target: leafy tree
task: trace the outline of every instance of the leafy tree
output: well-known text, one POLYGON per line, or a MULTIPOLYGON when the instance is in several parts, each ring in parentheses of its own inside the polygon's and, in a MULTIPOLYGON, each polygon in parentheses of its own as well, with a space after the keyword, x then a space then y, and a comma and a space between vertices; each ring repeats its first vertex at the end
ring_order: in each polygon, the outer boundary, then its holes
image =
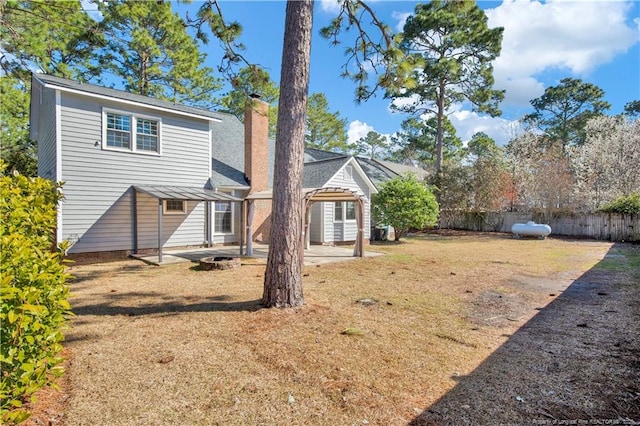
POLYGON ((388 143, 387 138, 380 134, 374 131, 369 131, 365 137, 360 138, 357 142, 358 148, 358 152, 370 155, 371 160, 375 158, 376 150, 380 149, 384 149, 388 147, 388 143))
POLYGON ((531 104, 535 111, 522 119, 527 123, 535 125, 545 132, 552 142, 560 142, 565 152, 570 145, 578 145, 583 144, 586 136, 584 130, 588 120, 603 113, 610 108, 610 104, 602 99, 605 92, 600 88, 590 83, 586 83, 579 79, 563 78, 559 85, 547 88, 541 97, 531 100, 531 104))
POLYGON ((441 173, 444 157, 445 116, 451 104, 468 100, 472 105, 474 110, 495 116, 500 115, 499 103, 504 97, 504 92, 492 89, 494 83, 492 61, 500 54, 503 28, 490 29, 487 25, 487 17, 474 1, 466 0, 454 1, 434 0, 429 3, 417 5, 413 16, 409 17, 406 22, 401 47, 406 53, 421 60, 421 67, 415 70, 415 87, 397 88, 388 91, 387 95, 395 100, 404 99, 402 103, 391 104, 396 110, 413 114, 432 113, 436 116, 435 163, 437 176, 441 173))
POLYGON ((495 157, 501 153, 501 149, 497 145, 493 139, 483 132, 477 132, 472 137, 467 146, 467 152, 477 160, 495 157))
POLYGON ((251 94, 255 94, 259 95, 261 100, 269 104, 269 132, 270 136, 275 136, 278 112, 277 103, 279 95, 279 90, 275 83, 271 80, 269 73, 265 70, 255 65, 250 65, 241 69, 237 75, 233 76, 231 82, 233 89, 223 96, 220 100, 223 112, 231 113, 244 122, 244 117, 245 105, 251 94))
POLYGON ((495 141, 483 132, 480 132, 473 135, 467 149, 473 160, 471 171, 472 176, 469 188, 472 195, 472 209, 479 211, 492 211, 501 210, 510 200, 511 180, 505 163, 502 149, 496 145, 495 141))
POLYGON ((623 117, 602 116, 589 120, 585 129, 586 139, 584 144, 574 148, 571 153, 571 165, 575 173, 577 185, 576 192, 581 197, 583 206, 592 211, 601 207, 604 203, 609 202, 619 197, 628 196, 640 189, 640 124, 640 120, 629 121, 623 117))
POLYGON ((341 118, 338 111, 332 113, 329 110, 329 105, 325 95, 321 93, 310 94, 307 106, 307 110, 305 142, 306 147, 328 150, 346 151, 348 148, 346 129, 347 119, 341 118))
POLYGON ((98 25, 82 8, 80 0, 72 0, 61 2, 55 2, 43 0, 0 1, 0 46, 2 70, 5 74, 19 79, 24 86, 28 84, 32 70, 67 78, 77 78, 83 80, 83 73, 89 65, 95 46, 100 46, 104 42, 98 25))
POLYGON ((19 79, 5 75, 0 77, 0 95, 2 99, 0 103, 0 147, 0 158, 5 162, 8 169, 17 171, 26 176, 37 176, 37 146, 29 137, 28 123, 29 117, 29 93, 19 79))
MULTIPOLYGON (((392 137, 392 141, 399 149, 392 154, 392 158, 396 161, 413 164, 418 163, 424 167, 435 167, 437 159, 437 153, 436 144, 438 123, 436 116, 432 116, 425 120, 415 117, 411 117, 405 120, 401 124, 401 131, 392 137)), ((443 146, 442 155, 445 162, 457 161, 460 157, 462 145, 462 141, 457 137, 455 128, 448 118, 445 116, 442 123, 443 129, 443 146)))
POLYGON ((105 16, 101 24, 109 41, 99 56, 99 65, 106 71, 122 78, 126 90, 130 92, 196 106, 209 107, 215 103, 214 94, 221 86, 218 80, 214 77, 212 68, 202 66, 205 57, 199 50, 197 42, 188 34, 184 21, 176 14, 172 12, 171 2, 118 0, 98 3, 100 12, 105 16))
POLYGON ((640 214, 640 193, 634 193, 627 196, 622 196, 606 204, 599 210, 606 213, 634 214, 640 214))
POLYGON ((557 209, 574 208, 574 188, 575 180, 567 157, 560 146, 549 142, 549 137, 531 132, 527 132, 511 141, 506 147, 508 167, 517 196, 515 204, 526 210, 537 209, 544 209, 548 212, 557 209))
POLYGON ((82 8, 79 0, 56 2, 35 0, 33 1, 0 1, 0 65, 2 69, 0 80, 2 102, 0 102, 0 144, 2 148, 0 156, 6 163, 9 170, 16 170, 27 177, 37 175, 37 146, 29 138, 28 130, 31 72, 36 71, 68 78, 85 79, 93 49, 103 41, 96 22, 92 20, 82 8))
POLYGON ((438 198, 439 205, 442 211, 447 210, 471 210, 473 205, 473 199, 471 191, 469 189, 472 178, 472 170, 470 166, 459 163, 444 162, 442 177, 435 188, 438 198))
POLYGON ((437 221, 439 210, 438 204, 431 190, 424 184, 418 181, 414 175, 410 174, 406 176, 400 176, 384 183, 380 188, 378 193, 374 196, 372 212, 377 222, 390 225, 394 228, 395 236, 395 241, 399 241, 401 237, 405 236, 410 229, 423 229, 427 226, 434 225, 437 221))
POLYGON ((631 117, 640 117, 640 100, 635 100, 627 103, 624 107, 624 114, 631 117))

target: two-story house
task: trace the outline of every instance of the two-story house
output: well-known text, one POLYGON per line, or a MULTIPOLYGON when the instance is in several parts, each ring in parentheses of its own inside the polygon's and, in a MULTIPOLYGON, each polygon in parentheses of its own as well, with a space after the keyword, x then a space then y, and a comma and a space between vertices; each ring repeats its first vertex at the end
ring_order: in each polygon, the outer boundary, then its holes
MULTIPOLYGON (((38 144, 38 175, 62 183, 65 199, 59 205, 57 239, 71 241, 70 255, 111 253, 123 255, 172 247, 208 246, 256 240, 268 242, 274 143, 268 139, 267 105, 257 99, 247 111, 244 126, 235 116, 190 107, 122 91, 41 74, 32 74, 30 135, 38 144)), ((371 196, 377 192, 374 184, 398 174, 380 162, 316 150, 307 150, 305 154, 303 202, 307 202, 306 235, 308 243, 331 244, 369 238, 371 196)))

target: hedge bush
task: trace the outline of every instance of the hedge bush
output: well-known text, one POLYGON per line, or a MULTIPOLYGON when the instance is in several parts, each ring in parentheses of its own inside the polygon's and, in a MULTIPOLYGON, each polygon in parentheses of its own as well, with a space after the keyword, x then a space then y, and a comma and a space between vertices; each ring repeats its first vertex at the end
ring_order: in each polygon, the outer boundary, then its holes
POLYGON ((436 223, 439 213, 439 206, 434 195, 429 187, 423 183, 418 181, 412 173, 406 176, 400 176, 386 182, 381 186, 378 193, 374 195, 372 213, 377 223, 390 225, 394 228, 395 236, 395 241, 399 241, 411 228, 421 230, 436 223))
POLYGON ((608 213, 633 214, 640 214, 640 193, 633 193, 628 196, 622 196, 604 205, 600 210, 601 212, 608 213))
POLYGON ((61 197, 60 186, 44 179, 4 174, 4 165, 0 163, 0 234, 1 244, 0 257, 1 277, 0 300, 0 371, 0 424, 14 424, 22 421, 30 415, 23 407, 24 403, 33 398, 34 391, 48 384, 53 384, 53 379, 62 373, 60 353, 62 349, 63 336, 61 330, 70 311, 66 281, 69 277, 63 264, 64 244, 54 250, 54 238, 57 204, 61 197))

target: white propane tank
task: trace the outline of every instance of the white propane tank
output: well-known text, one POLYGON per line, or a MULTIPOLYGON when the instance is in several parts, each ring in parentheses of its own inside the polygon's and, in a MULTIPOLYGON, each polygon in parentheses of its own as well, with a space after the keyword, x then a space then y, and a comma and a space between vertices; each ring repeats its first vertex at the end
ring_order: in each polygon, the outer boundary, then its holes
POLYGON ((550 234, 552 230, 550 226, 546 224, 537 224, 532 221, 530 221, 525 224, 521 223, 517 223, 512 226, 511 231, 516 238, 523 236, 534 236, 543 239, 550 234))

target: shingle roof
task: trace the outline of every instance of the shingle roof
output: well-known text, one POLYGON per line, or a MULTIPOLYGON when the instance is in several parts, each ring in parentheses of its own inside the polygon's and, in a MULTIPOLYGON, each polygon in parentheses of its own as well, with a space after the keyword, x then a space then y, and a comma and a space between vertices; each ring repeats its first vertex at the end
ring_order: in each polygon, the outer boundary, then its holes
POLYGON ((199 108, 191 107, 184 105, 132 93, 120 90, 109 88, 62 78, 44 74, 33 74, 33 77, 45 84, 57 86, 64 89, 68 89, 80 91, 90 94, 108 97, 133 102, 158 108, 173 110, 179 112, 204 117, 202 118, 220 120, 229 114, 224 114, 199 108))
POLYGON ((346 163, 350 157, 342 155, 342 156, 316 161, 309 162, 304 164, 303 175, 303 188, 319 188, 324 186, 346 163))
POLYGON ((304 163, 339 157, 343 157, 344 154, 337 153, 318 149, 305 147, 304 152, 304 163))
POLYGON ((392 170, 383 166, 376 161, 361 157, 356 157, 356 160, 366 174, 376 187, 379 187, 381 184, 398 176, 399 175, 392 170))

